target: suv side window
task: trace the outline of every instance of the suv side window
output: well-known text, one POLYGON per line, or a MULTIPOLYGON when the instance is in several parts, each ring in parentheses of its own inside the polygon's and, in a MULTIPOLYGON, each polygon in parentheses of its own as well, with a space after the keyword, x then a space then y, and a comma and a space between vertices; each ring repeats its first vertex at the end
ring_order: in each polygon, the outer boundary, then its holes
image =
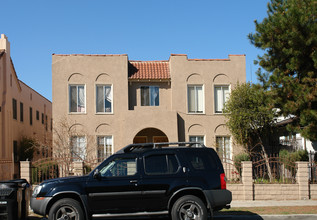
POLYGON ((207 168, 205 168, 206 166, 203 161, 201 157, 202 156, 200 156, 194 155, 196 156, 192 156, 190 160, 190 162, 193 168, 197 170, 204 170, 207 168))
POLYGON ((135 158, 127 158, 117 157, 119 158, 115 158, 112 160, 101 169, 100 172, 102 177, 112 177, 127 176, 131 176, 136 174, 137 172, 137 159, 135 158))
POLYGON ((150 155, 145 157, 144 160, 145 173, 149 175, 168 174, 173 174, 177 172, 179 165, 178 161, 175 155, 171 154, 172 155, 167 155, 163 154, 165 155, 150 155))
POLYGON ((210 153, 205 152, 201 152, 187 151, 186 153, 186 157, 194 170, 201 170, 199 171, 206 170, 213 170, 217 169, 217 165, 215 160, 210 153))

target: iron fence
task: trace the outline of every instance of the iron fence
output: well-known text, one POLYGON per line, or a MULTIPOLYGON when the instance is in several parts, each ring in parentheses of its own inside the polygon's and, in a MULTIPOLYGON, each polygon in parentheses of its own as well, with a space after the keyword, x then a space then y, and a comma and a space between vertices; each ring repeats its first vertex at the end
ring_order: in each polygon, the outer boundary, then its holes
POLYGON ((32 184, 37 184, 45 180, 50 179, 69 176, 72 176, 80 174, 86 175, 98 165, 99 165, 103 158, 95 158, 88 161, 83 161, 83 166, 81 170, 76 170, 76 167, 74 165, 74 161, 78 161, 78 158, 58 157, 51 157, 42 159, 32 162, 31 169, 31 178, 32 184))
POLYGON ((227 183, 242 183, 242 178, 241 174, 242 170, 242 166, 240 162, 240 164, 234 164, 234 161, 230 159, 223 159, 223 162, 222 162, 225 173, 227 179, 227 183))
MULTIPOLYGON (((267 161, 261 157, 253 157, 252 162, 253 172, 253 178, 255 183, 296 183, 296 174, 297 170, 295 162, 284 160, 286 159, 280 158, 277 154, 269 156, 268 162, 272 175, 270 179, 268 170, 267 161)), ((32 162, 31 169, 32 179, 31 177, 32 184, 37 184, 47 179, 76 175, 76 171, 73 162, 73 158, 58 158, 47 158, 32 162)), ((242 168, 241 164, 235 164, 233 160, 223 158, 222 161, 228 184, 229 183, 242 183, 242 168)), ((95 158, 83 161, 83 169, 78 173, 87 174, 103 161, 104 158, 95 158)), ((316 162, 314 162, 314 154, 309 154, 310 159, 309 165, 310 183, 317 184, 317 169, 316 162)))
POLYGON ((297 170, 295 162, 290 161, 286 159, 284 159, 280 157, 276 154, 277 155, 270 155, 267 160, 261 157, 253 157, 252 160, 253 174, 253 178, 255 183, 280 183, 289 184, 296 183, 296 174, 297 170))
POLYGON ((58 178, 60 175, 59 171, 59 167, 57 161, 56 161, 51 158, 45 158, 34 162, 32 162, 31 169, 31 180, 32 184, 37 184, 45 180, 49 179, 58 178))

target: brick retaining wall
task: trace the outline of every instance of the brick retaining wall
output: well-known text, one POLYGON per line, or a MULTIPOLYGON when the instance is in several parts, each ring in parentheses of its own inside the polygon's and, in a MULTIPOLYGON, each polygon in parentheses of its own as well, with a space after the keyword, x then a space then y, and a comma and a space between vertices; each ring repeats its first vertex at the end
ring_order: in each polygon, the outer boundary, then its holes
POLYGON ((299 185, 297 184, 255 184, 254 187, 254 200, 298 200, 299 196, 299 185))
POLYGON ((310 196, 312 200, 317 200, 317 184, 310 184, 310 196))
MULTIPOLYGON (((248 161, 242 163, 242 183, 238 184, 227 184, 227 189, 232 192, 233 200, 304 200, 308 199, 317 200, 317 184, 309 184, 308 162, 296 162, 297 167, 296 184, 255 184, 252 175, 252 162, 248 161)), ((27 179, 30 183, 31 177, 31 165, 29 161, 21 161, 20 166, 20 177, 27 179)), ((78 162, 74 164, 75 170, 75 175, 83 175, 83 163, 78 162)))
POLYGON ((309 184, 308 162, 296 162, 297 170, 296 180, 296 184, 254 184, 252 176, 252 162, 242 162, 242 184, 227 184, 227 189, 232 192, 233 200, 303 200, 310 199, 317 200, 317 184, 309 184))
POLYGON ((233 200, 245 200, 244 197, 244 185, 242 184, 227 184, 227 189, 231 191, 232 192, 232 196, 233 200))

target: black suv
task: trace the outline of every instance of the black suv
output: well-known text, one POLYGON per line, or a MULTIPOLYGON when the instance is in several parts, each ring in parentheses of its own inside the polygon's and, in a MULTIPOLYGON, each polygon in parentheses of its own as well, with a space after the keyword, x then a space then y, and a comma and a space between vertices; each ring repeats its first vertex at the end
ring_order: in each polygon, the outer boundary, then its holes
POLYGON ((157 143, 135 144, 127 146, 108 158, 87 176, 61 178, 44 181, 34 189, 31 200, 31 207, 34 212, 43 216, 48 215, 50 220, 65 219, 74 219, 78 220, 111 217, 146 215, 169 215, 172 220, 185 220, 195 219, 206 220, 216 210, 230 207, 232 196, 230 191, 226 190, 226 180, 222 164, 216 152, 212 149, 198 143, 190 143, 179 142, 175 143, 157 143))

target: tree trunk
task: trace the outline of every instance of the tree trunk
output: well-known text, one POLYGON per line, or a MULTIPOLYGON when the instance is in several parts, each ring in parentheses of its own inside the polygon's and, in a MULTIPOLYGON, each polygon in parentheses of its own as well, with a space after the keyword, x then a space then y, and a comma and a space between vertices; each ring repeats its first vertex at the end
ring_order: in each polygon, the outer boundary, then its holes
POLYGON ((265 149, 262 143, 262 142, 260 143, 262 150, 262 156, 265 160, 266 165, 268 173, 269 178, 271 183, 272 183, 273 179, 272 176, 271 167, 270 169, 269 159, 265 149))

